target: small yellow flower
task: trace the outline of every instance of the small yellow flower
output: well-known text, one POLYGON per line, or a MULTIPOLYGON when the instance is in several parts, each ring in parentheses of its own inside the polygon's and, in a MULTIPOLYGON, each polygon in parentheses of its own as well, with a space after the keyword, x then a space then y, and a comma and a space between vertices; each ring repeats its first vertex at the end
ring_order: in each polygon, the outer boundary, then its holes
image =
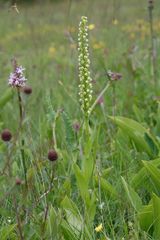
POLYGON ((102 223, 96 227, 95 230, 97 232, 101 232, 103 229, 102 223))
POLYGON ((89 26, 88 24, 88 29, 91 30, 92 30, 96 27, 95 26, 94 24, 90 24, 89 26))
POLYGON ((112 22, 113 25, 118 25, 119 22, 118 21, 115 17, 112 22))
POLYGON ((48 50, 50 56, 54 56, 56 51, 56 48, 54 47, 50 47, 48 50))
POLYGON ((96 41, 93 45, 93 49, 103 49, 105 46, 105 44, 101 41, 97 42, 96 41))

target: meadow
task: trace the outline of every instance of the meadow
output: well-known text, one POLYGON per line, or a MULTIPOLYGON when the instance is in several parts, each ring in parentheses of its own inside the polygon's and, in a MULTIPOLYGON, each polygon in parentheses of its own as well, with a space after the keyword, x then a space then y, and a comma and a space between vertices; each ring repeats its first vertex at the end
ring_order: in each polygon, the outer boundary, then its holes
POLYGON ((0 135, 0 240, 156 240, 160 240, 160 98, 160 73, 159 69, 160 57, 160 2, 149 0, 65 0, 47 1, 18 3, 14 7, 7 1, 0 1, 0 135))

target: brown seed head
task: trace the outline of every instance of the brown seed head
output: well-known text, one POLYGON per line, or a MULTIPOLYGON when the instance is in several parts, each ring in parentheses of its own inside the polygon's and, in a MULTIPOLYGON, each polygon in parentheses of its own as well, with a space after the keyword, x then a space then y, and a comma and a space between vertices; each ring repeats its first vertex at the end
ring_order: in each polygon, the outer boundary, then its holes
POLYGON ((23 92, 28 95, 30 95, 32 92, 32 88, 28 86, 26 86, 23 88, 23 92))

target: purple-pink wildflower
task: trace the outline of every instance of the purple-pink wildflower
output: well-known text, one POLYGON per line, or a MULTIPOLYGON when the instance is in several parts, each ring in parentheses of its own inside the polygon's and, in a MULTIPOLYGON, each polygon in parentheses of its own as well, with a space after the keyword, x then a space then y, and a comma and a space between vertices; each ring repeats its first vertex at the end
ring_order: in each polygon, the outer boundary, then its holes
POLYGON ((107 73, 107 74, 110 79, 110 80, 115 81, 120 80, 122 77, 123 76, 119 73, 113 72, 109 70, 107 73))
POLYGON ((25 68, 24 68, 21 66, 16 66, 13 73, 11 73, 8 81, 8 84, 13 87, 24 87, 26 83, 27 79, 25 77, 23 71, 24 73, 25 68))

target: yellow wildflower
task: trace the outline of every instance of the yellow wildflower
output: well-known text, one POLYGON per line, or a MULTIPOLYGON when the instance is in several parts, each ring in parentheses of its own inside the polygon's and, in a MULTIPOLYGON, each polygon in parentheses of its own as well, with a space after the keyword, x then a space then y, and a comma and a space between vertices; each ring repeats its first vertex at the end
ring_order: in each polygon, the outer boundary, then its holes
POLYGON ((101 41, 97 42, 96 41, 93 45, 93 49, 103 49, 105 46, 105 44, 101 41))
POLYGON ((96 227, 95 230, 97 232, 101 232, 103 229, 102 223, 96 227))
POLYGON ((118 25, 119 22, 118 21, 115 17, 112 22, 113 25, 118 25))
POLYGON ((56 51, 56 48, 54 47, 50 47, 48 50, 50 56, 54 56, 56 51))
POLYGON ((96 27, 95 26, 94 24, 90 24, 89 26, 88 24, 88 29, 91 30, 92 30, 96 27))

